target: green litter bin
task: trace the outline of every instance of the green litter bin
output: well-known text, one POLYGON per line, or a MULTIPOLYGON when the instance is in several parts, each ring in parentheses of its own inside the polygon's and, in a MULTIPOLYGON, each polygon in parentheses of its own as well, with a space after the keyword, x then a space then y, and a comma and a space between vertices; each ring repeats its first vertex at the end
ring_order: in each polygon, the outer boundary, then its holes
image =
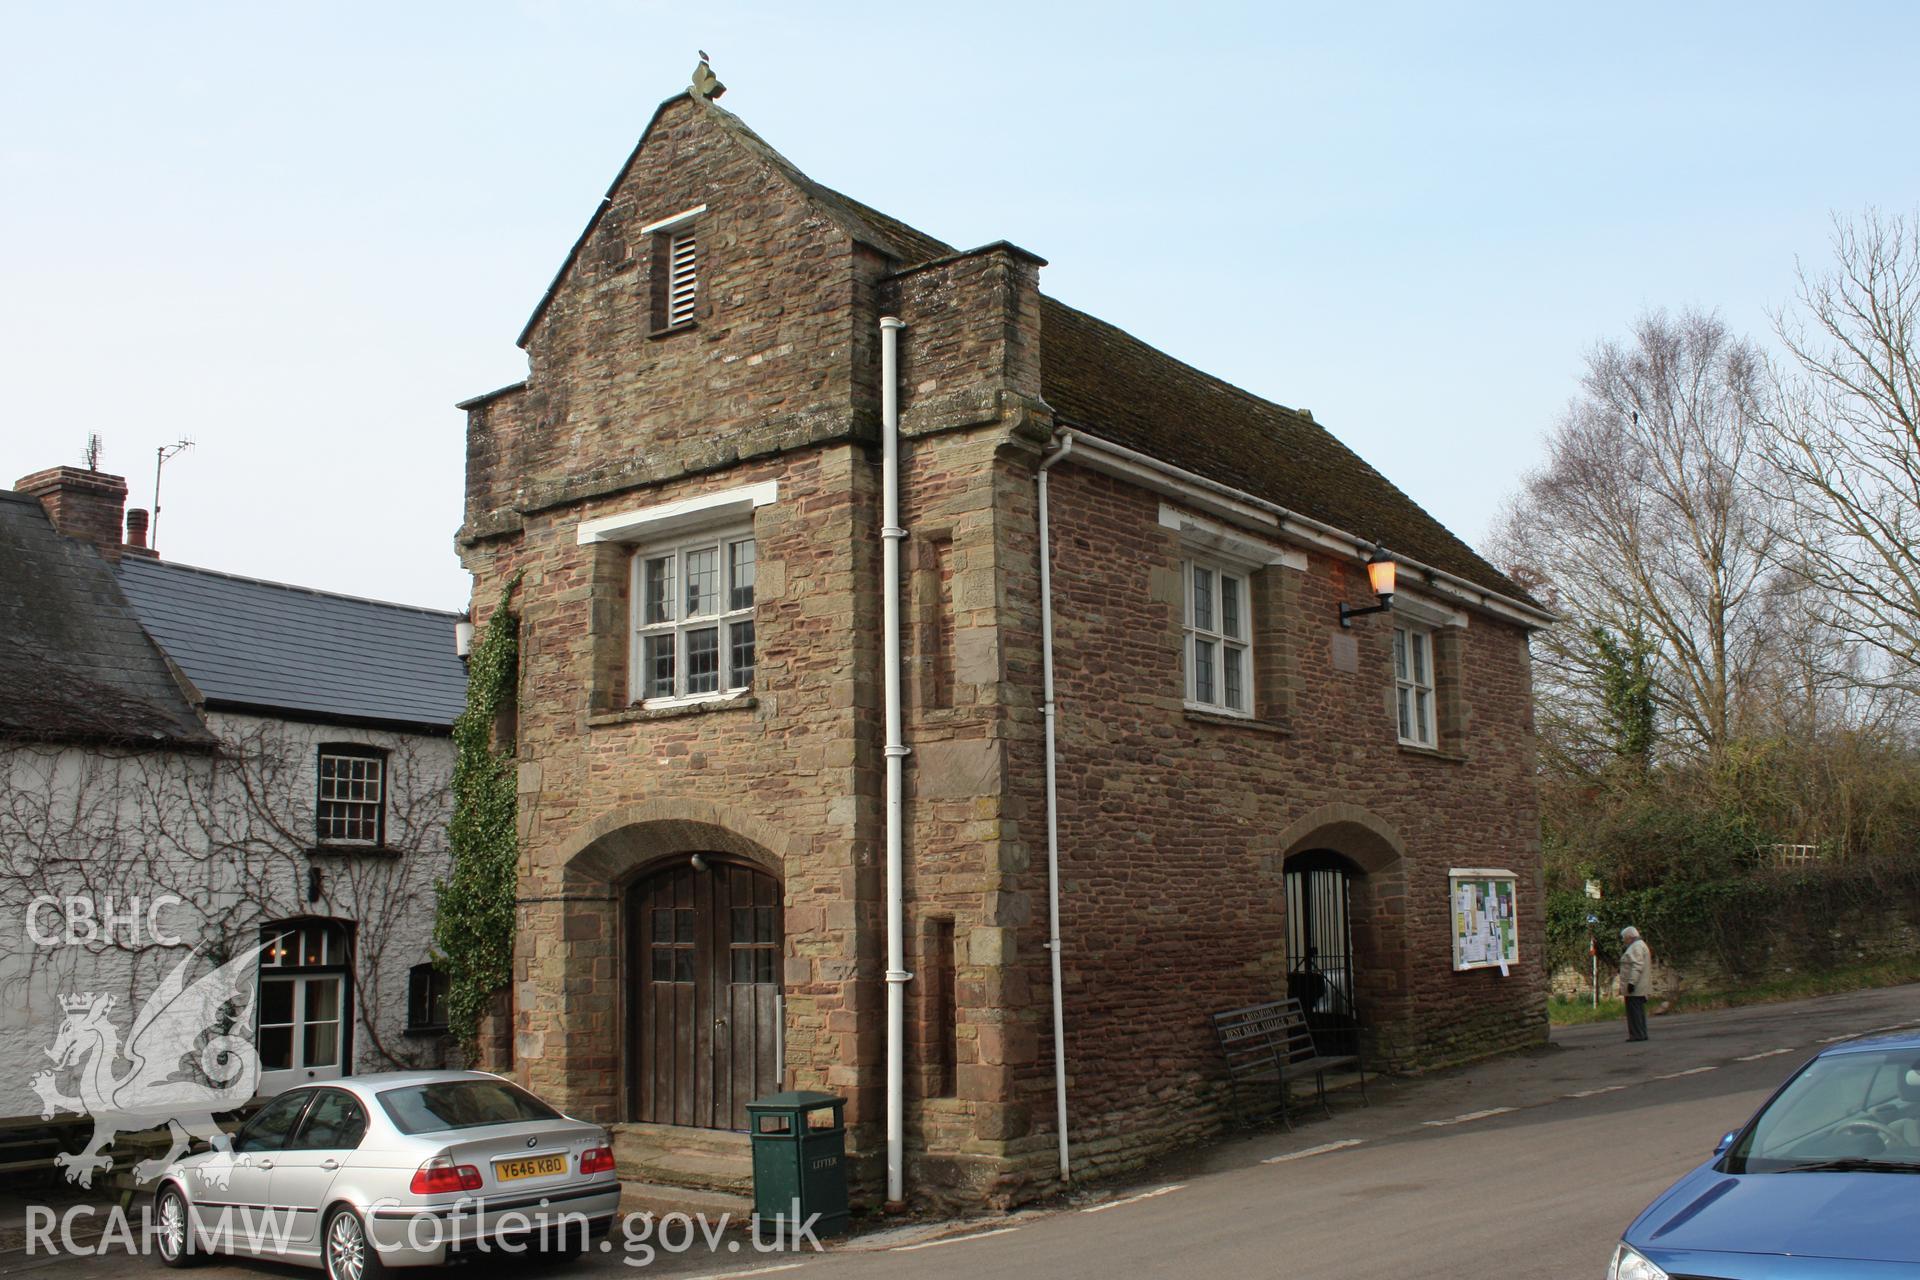
POLYGON ((770 1095, 747 1103, 753 1163, 756 1233, 770 1231, 783 1224, 789 1233, 813 1215, 819 1215, 812 1232, 821 1239, 846 1233, 849 1219, 845 1157, 844 1099, 827 1093, 798 1091, 770 1095))

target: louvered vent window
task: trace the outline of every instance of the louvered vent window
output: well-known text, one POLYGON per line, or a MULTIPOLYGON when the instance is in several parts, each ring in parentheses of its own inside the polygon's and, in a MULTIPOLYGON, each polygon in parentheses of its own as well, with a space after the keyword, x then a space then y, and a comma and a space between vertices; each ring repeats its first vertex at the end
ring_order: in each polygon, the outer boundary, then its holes
POLYGON ((677 327, 691 322, 695 317, 698 286, 697 267, 697 241, 692 231, 672 235, 669 247, 666 327, 677 327))

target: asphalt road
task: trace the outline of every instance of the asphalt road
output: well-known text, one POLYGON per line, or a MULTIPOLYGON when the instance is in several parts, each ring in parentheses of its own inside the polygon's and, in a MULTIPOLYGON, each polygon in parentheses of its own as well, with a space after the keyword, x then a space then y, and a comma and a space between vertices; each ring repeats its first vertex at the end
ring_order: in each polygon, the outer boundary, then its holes
MULTIPOLYGON (((1740 1124, 1775 1086, 1825 1042, 1898 1026, 1920 1027, 1920 985, 1805 1002, 1655 1019, 1651 1044, 1629 1045, 1616 1025, 1556 1033, 1553 1049, 1374 1091, 1371 1107, 1342 1097, 1332 1118, 1283 1132, 1233 1139, 1159 1167, 1137 1184, 1089 1191, 1047 1209, 936 1227, 923 1225, 864 1236, 823 1253, 758 1255, 736 1235, 715 1255, 701 1246, 679 1253, 614 1250, 572 1264, 480 1263, 465 1268, 466 1279, 660 1274, 707 1277, 764 1275, 813 1280, 903 1275, 929 1278, 1028 1273, 1054 1280, 1239 1275, 1327 1280, 1366 1277, 1600 1276, 1621 1229, 1669 1181, 1708 1156, 1720 1134, 1740 1124)), ((65 1278, 161 1274, 157 1260, 125 1257, 28 1258, 0 1255, 0 1274, 29 1271, 65 1278)), ((207 1280, 312 1275, 292 1268, 220 1263, 197 1272, 207 1280)))

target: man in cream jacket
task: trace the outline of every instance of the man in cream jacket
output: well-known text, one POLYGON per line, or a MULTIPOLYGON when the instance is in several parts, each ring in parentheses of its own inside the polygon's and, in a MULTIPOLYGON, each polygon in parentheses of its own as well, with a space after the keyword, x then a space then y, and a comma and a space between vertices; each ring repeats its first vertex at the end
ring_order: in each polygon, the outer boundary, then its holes
POLYGON ((1650 986, 1652 954, 1636 927, 1628 926, 1621 931, 1623 949, 1619 964, 1619 986, 1625 1002, 1629 1041, 1644 1041, 1648 1040, 1646 1002, 1650 986))

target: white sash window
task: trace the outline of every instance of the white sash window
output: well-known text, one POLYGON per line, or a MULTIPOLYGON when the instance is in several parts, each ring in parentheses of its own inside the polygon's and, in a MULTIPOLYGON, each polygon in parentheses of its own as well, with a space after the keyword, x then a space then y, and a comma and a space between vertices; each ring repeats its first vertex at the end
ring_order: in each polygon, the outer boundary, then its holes
POLYGON ((1430 748, 1435 746, 1437 738, 1434 710, 1434 682, 1432 636, 1430 631, 1413 627, 1397 627, 1394 632, 1394 664, 1396 684, 1396 702, 1399 740, 1402 744, 1430 748))
POLYGON ((722 696, 751 688, 756 660, 754 610, 757 554, 753 537, 745 530, 709 535, 668 547, 645 547, 634 554, 634 624, 632 701, 644 704, 722 696))
POLYGON ((1252 650, 1249 581, 1246 571, 1214 562, 1191 560, 1184 563, 1185 597, 1184 601, 1186 700, 1189 707, 1241 716, 1252 715, 1252 650))

